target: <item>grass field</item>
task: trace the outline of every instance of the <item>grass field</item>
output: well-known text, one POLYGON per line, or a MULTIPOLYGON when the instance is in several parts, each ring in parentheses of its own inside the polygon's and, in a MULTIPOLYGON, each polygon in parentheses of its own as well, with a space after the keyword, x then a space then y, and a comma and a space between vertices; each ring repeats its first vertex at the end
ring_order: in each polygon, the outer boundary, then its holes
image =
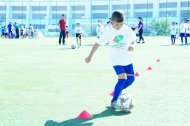
POLYGON ((131 114, 113 111, 109 108, 111 97, 109 95, 112 91, 117 81, 117 77, 110 63, 107 47, 100 47, 94 56, 90 64, 85 64, 84 60, 96 39, 95 38, 83 38, 83 45, 80 49, 70 50, 70 44, 75 41, 74 37, 69 39, 66 46, 58 46, 57 39, 53 38, 48 38, 40 40, 10 40, 0 39, 0 122, 0 126, 84 126, 190 126, 190 46, 181 46, 178 39, 177 45, 171 46, 169 37, 145 37, 147 43, 143 45, 137 45, 134 52, 134 69, 140 73, 141 77, 136 77, 136 81, 125 91, 134 96, 136 103, 134 109, 131 114), (85 109, 95 117, 88 120, 75 119, 85 109), (153 70, 149 71, 145 70, 148 66, 152 66, 153 70), (155 62, 156 58, 160 58, 160 63, 155 62))

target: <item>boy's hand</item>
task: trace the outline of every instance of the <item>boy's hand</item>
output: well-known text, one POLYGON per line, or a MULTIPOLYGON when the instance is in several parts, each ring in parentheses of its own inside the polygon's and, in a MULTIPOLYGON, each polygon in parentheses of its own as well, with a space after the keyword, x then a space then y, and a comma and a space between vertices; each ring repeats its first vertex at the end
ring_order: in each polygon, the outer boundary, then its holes
POLYGON ((91 61, 91 57, 87 57, 85 60, 86 63, 89 63, 91 61))
POLYGON ((134 47, 133 46, 129 46, 128 48, 129 49, 127 50, 132 52, 134 49, 134 47))

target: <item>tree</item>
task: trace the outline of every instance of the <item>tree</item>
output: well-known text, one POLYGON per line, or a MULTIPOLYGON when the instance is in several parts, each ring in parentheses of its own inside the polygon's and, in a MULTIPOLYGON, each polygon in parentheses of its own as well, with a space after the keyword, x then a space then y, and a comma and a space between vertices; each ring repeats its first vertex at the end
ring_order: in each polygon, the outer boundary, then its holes
POLYGON ((170 22, 164 18, 161 19, 157 20, 154 19, 149 26, 152 30, 154 30, 157 34, 158 35, 164 36, 165 35, 169 35, 170 31, 169 27, 170 29, 170 22))

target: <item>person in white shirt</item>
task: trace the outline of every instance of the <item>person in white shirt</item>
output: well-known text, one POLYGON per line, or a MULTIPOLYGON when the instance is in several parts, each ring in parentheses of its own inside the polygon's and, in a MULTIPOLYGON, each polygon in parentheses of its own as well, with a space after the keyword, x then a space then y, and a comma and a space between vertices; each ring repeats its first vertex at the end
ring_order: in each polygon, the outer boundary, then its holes
POLYGON ((177 31, 176 23, 174 22, 172 22, 172 24, 170 28, 170 32, 171 36, 172 45, 176 44, 175 43, 177 31))
POLYGON ((109 20, 109 22, 108 20, 105 30, 107 31, 111 26, 112 28, 112 22, 110 17, 109 20))
POLYGON ((181 20, 179 27, 179 31, 181 40, 182 45, 183 43, 183 39, 185 36, 185 32, 186 26, 184 22, 184 20, 181 20))
POLYGON ((116 85, 115 84, 114 94, 113 99, 112 97, 111 104, 112 108, 121 110, 121 108, 119 108, 117 104, 117 100, 119 96, 123 89, 124 89, 131 85, 134 81, 135 80, 133 67, 132 52, 134 48, 134 44, 136 41, 136 36, 134 31, 128 26, 124 24, 124 13, 121 11, 114 11, 112 15, 112 20, 113 26, 108 29, 108 30, 103 32, 103 33, 95 44, 92 48, 90 53, 88 57, 85 60, 86 64, 90 62, 93 55, 96 51, 100 45, 105 45, 108 41, 109 43, 109 47, 111 60, 113 67, 115 71, 118 76, 118 81, 116 85))
POLYGON ((100 36, 105 30, 101 23, 98 23, 97 27, 96 28, 97 37, 99 38, 100 36))
POLYGON ((23 38, 26 38, 27 34, 26 36, 26 29, 24 25, 23 30, 23 38))
POLYGON ((29 35, 28 33, 29 39, 30 39, 34 37, 34 28, 32 24, 30 24, 29 27, 29 35))
POLYGON ((78 23, 77 21, 76 26, 74 30, 76 34, 76 43, 77 41, 78 49, 81 45, 81 36, 83 32, 83 28, 81 26, 79 21, 78 23))
POLYGON ((185 32, 185 45, 188 45, 188 37, 190 37, 190 19, 187 19, 187 22, 185 32))

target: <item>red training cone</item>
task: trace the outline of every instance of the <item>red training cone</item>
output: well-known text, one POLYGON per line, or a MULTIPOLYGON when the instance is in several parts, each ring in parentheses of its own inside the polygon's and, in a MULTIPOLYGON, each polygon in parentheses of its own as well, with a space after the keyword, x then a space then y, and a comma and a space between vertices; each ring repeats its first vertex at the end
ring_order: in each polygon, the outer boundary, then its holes
POLYGON ((137 72, 136 71, 135 76, 139 76, 141 75, 137 72))
POLYGON ((114 96, 114 92, 113 90, 110 94, 110 96, 114 96))
POLYGON ((157 59, 156 62, 160 62, 160 59, 157 59))
POLYGON ((79 114, 77 118, 82 119, 88 119, 94 117, 85 110, 83 111, 79 114))
POLYGON ((147 69, 148 70, 152 70, 152 67, 149 66, 147 69))

